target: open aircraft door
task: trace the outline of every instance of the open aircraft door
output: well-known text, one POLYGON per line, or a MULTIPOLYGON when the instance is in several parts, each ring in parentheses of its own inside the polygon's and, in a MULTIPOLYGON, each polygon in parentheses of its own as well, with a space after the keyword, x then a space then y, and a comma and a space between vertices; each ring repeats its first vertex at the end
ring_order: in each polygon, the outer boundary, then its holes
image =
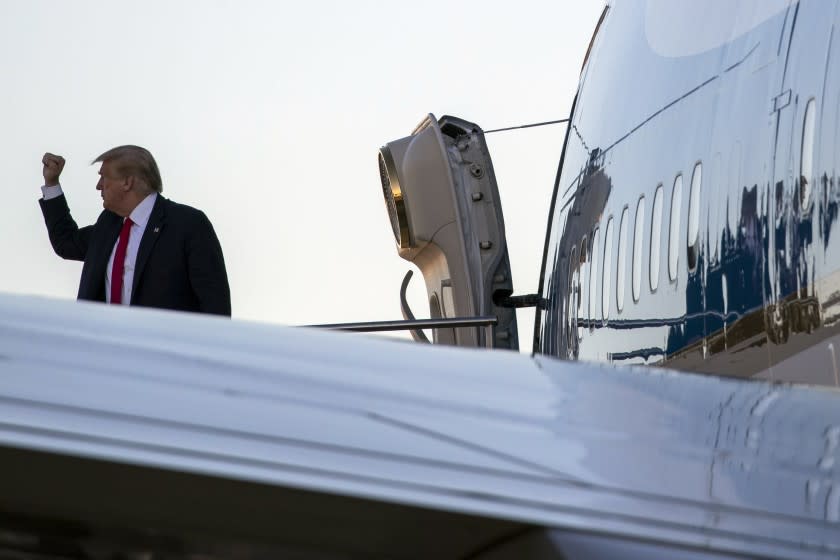
MULTIPOLYGON (((483 132, 476 124, 445 115, 439 121, 430 113, 409 136, 389 143, 380 149, 378 158, 384 196, 400 256, 418 266, 425 280, 431 317, 435 319, 486 316, 495 316, 498 320, 491 336, 487 330, 476 327, 434 329, 434 342, 469 347, 492 347, 518 349, 516 319, 510 296, 513 290, 501 205, 493 167, 483 132)), ((405 288, 410 272, 403 283, 402 296, 403 315, 406 319, 413 318, 405 299, 405 288)))

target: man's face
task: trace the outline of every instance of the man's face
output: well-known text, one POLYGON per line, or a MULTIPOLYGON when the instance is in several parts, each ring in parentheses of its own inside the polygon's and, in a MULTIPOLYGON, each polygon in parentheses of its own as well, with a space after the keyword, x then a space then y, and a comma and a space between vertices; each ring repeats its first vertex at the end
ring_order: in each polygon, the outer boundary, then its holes
POLYGON ((123 209, 124 205, 124 201, 127 193, 125 188, 127 179, 120 177, 116 171, 115 166, 113 162, 102 162, 99 172, 100 178, 96 187, 101 193, 104 208, 124 217, 123 209))

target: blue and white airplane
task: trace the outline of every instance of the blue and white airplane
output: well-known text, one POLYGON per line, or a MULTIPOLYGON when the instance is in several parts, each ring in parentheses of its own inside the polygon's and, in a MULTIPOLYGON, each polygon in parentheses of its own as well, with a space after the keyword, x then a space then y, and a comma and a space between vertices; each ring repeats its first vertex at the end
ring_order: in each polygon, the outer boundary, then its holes
MULTIPOLYGON (((663 365, 683 370, 839 387, 840 379, 840 244, 836 243, 840 202, 840 41, 834 38, 840 16, 836 2, 819 0, 703 1, 610 2, 604 12, 589 49, 571 114, 550 209, 539 292, 530 301, 537 304, 533 351, 545 355, 607 362, 663 365)), ((426 119, 410 137, 387 144, 379 153, 384 185, 401 254, 423 270, 433 316, 496 315, 501 323, 494 345, 512 346, 516 321, 510 312, 512 289, 501 210, 490 160, 480 127, 457 118, 426 119)), ((484 346, 483 336, 438 332, 440 342, 484 346)))

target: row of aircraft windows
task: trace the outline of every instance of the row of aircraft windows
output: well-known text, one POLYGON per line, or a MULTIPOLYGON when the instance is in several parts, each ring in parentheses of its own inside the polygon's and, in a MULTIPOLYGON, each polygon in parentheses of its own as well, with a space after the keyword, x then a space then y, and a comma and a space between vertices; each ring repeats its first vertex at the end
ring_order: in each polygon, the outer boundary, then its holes
MULTIPOLYGON (((590 318, 595 318, 597 301, 597 281, 601 279, 601 316, 603 320, 609 319, 610 299, 614 292, 617 312, 623 311, 625 304, 628 247, 627 243, 630 208, 624 207, 619 221, 616 263, 615 292, 612 291, 614 218, 610 215, 605 228, 603 250, 601 254, 601 232, 599 227, 593 230, 591 251, 587 250, 587 237, 582 238, 580 249, 581 266, 590 256, 588 301, 590 318), (603 269, 599 277, 599 257, 603 255, 603 269)), ((641 298, 643 253, 646 243, 649 250, 648 280, 651 292, 658 290, 660 275, 660 260, 662 236, 663 198, 664 187, 661 183, 656 189, 653 200, 651 228, 647 237, 645 228, 646 198, 642 194, 635 207, 633 231, 631 283, 633 301, 638 302, 641 298)), ((687 263, 689 272, 696 270, 698 257, 700 207, 699 202, 702 177, 702 163, 697 163, 693 170, 689 194, 688 220, 686 233, 687 263)), ((681 222, 680 212, 682 204, 683 178, 680 173, 675 179, 672 187, 668 236, 668 275, 671 283, 677 280, 680 252, 679 238, 681 222)), ((573 267, 570 293, 575 295, 580 267, 573 267)), ((572 250, 572 263, 577 259, 578 251, 572 250)))
MULTIPOLYGON (((599 250, 601 246, 601 229, 596 227, 591 237, 591 250, 587 251, 587 237, 582 238, 579 254, 577 248, 573 248, 570 262, 575 263, 580 255, 580 265, 571 267, 570 294, 577 300, 573 308, 577 311, 582 303, 579 292, 581 267, 590 259, 589 280, 588 316, 594 320, 596 315, 599 250)), ((816 104, 812 97, 807 102, 803 117, 802 138, 800 157, 800 202, 803 210, 807 209, 810 201, 814 153, 815 120, 816 104)), ((697 268, 699 242, 700 188, 702 177, 702 164, 698 162, 695 166, 692 175, 689 196, 688 219, 686 235, 686 256, 689 273, 697 268)), ((655 292, 659 287, 663 204, 663 185, 659 184, 654 194, 649 242, 649 259, 648 278, 651 292, 655 292)), ((672 186, 668 238, 668 275, 671 283, 677 280, 680 247, 679 240, 683 182, 682 174, 677 174, 672 186)), ((632 254, 632 296, 635 303, 641 298, 642 277, 642 254, 646 238, 645 231, 646 200, 643 194, 639 199, 635 207, 632 254)), ((624 207, 619 224, 616 264, 615 302, 617 311, 621 312, 625 308, 627 241, 629 226, 629 207, 624 207)), ((603 268, 601 277, 601 318, 607 321, 611 308, 614 220, 611 215, 605 227, 603 251, 603 268)))

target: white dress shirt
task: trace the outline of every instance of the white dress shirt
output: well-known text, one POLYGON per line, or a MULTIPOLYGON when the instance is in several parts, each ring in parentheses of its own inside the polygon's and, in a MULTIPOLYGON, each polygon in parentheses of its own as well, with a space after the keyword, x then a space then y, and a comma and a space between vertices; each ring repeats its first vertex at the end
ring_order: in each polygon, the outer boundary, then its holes
MULTIPOLYGON (((121 303, 126 306, 130 304, 136 262, 139 246, 157 197, 157 193, 151 193, 138 204, 129 216, 133 223, 130 232, 127 247, 123 277, 123 283, 121 303)), ((106 302, 110 303, 111 297, 111 276, 116 248, 119 240, 117 237, 110 255, 105 275, 105 288, 106 302)), ((60 185, 54 186, 42 186, 43 199, 47 200, 61 196, 63 192, 60 185)))

